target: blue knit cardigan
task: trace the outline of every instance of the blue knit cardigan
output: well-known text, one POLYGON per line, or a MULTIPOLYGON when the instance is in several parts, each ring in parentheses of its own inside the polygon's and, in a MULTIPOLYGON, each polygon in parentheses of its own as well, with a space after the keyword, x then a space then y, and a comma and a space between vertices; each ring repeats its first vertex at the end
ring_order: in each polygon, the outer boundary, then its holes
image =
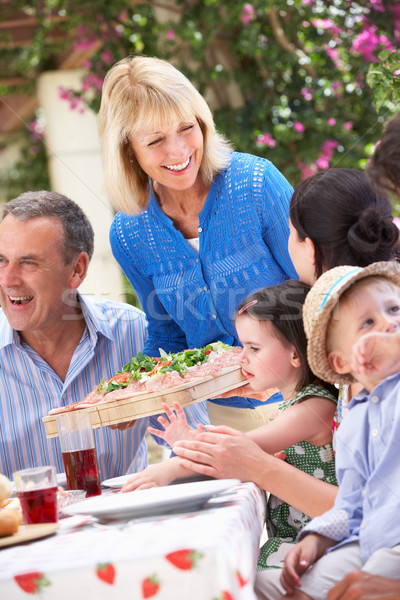
MULTIPOLYGON (((115 257, 134 288, 148 320, 148 337, 143 351, 150 355, 159 355, 159 348, 173 352, 188 348, 200 347, 217 340, 233 345, 240 345, 234 325, 234 317, 237 306, 248 294, 259 288, 280 283, 289 277, 298 278, 287 251, 288 229, 288 208, 293 189, 270 161, 252 155, 233 152, 229 166, 214 179, 203 208, 199 215, 199 255, 192 248, 161 209, 154 195, 150 198, 147 209, 139 215, 129 215, 119 212, 114 218, 110 232, 110 243, 115 257)), ((253 399, 231 398, 215 402, 231 406, 251 408, 261 403, 253 399)))

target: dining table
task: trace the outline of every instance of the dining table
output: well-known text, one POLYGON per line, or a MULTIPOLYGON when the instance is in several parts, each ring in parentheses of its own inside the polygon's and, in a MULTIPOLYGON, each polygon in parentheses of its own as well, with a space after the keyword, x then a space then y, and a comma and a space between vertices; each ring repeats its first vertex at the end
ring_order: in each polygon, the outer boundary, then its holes
MULTIPOLYGON (((236 481, 233 485, 209 498, 195 510, 179 509, 163 514, 140 515, 109 519, 85 513, 85 501, 81 503, 82 512, 66 515, 61 512, 56 532, 48 537, 0 549, 0 599, 5 600, 24 600, 35 596, 43 600, 120 600, 152 598, 156 600, 255 600, 254 581, 260 542, 264 527, 266 506, 265 492, 252 483, 236 481)), ((117 494, 119 490, 103 489, 102 495, 117 494)))

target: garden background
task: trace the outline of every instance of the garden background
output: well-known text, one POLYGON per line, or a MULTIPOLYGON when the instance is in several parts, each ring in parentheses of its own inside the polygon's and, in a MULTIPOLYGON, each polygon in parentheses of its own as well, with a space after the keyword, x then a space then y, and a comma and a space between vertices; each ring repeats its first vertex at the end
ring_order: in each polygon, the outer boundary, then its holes
MULTIPOLYGON (((386 122, 400 109, 400 3, 396 0, 276 0, 255 0, 250 3, 234 0, 165 0, 144 2, 129 0, 44 0, 1 0, 0 8, 0 121, 2 108, 13 111, 13 98, 21 95, 33 101, 31 114, 18 118, 14 127, 0 135, 0 156, 16 148, 16 158, 11 166, 0 159, 0 200, 7 200, 29 189, 49 189, 48 158, 50 148, 46 138, 46 111, 34 102, 37 81, 41 74, 58 68, 60 56, 80 55, 80 89, 59 86, 58 95, 77 114, 98 110, 104 74, 117 60, 131 54, 154 55, 171 61, 187 75, 209 102, 219 130, 229 137, 237 150, 269 158, 294 186, 305 176, 330 167, 348 167, 364 169, 386 122), (18 41, 10 25, 15 14, 33 24, 29 38, 18 41)), ((396 215, 400 214, 399 205, 394 203, 396 215)))

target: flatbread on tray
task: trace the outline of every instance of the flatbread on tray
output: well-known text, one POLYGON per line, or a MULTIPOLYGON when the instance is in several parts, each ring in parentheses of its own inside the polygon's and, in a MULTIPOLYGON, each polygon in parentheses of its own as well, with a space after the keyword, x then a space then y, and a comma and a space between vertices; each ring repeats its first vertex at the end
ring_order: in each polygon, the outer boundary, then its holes
POLYGON ((217 342, 200 349, 193 349, 174 354, 163 354, 158 358, 149 357, 140 353, 118 373, 106 381, 103 381, 81 401, 51 410, 43 420, 48 438, 58 436, 56 417, 67 412, 79 410, 90 412, 93 428, 121 423, 163 412, 161 404, 165 402, 170 405, 176 401, 184 407, 207 399, 244 385, 247 381, 242 374, 238 359, 241 348, 231 346, 217 342))

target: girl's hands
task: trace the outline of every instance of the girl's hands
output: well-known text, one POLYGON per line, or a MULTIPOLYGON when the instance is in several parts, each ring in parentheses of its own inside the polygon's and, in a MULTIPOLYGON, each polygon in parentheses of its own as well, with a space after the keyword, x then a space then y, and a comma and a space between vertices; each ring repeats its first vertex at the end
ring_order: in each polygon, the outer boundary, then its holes
POLYGON ((175 442, 181 440, 191 440, 196 438, 197 432, 205 431, 205 427, 201 425, 198 425, 198 430, 194 429, 189 426, 184 411, 179 403, 175 402, 173 406, 174 406, 175 411, 171 410, 169 406, 165 403, 162 404, 162 407, 168 417, 161 416, 157 419, 164 429, 164 431, 149 427, 146 431, 164 440, 172 447, 175 442))
POLYGON ((206 432, 198 434, 195 440, 189 441, 182 440, 174 444, 173 449, 174 453, 181 457, 180 464, 186 468, 201 474, 218 478, 235 478, 245 481, 251 481, 261 484, 262 469, 260 465, 270 457, 253 441, 244 433, 226 426, 208 426, 206 432))
POLYGON ((185 470, 180 467, 179 462, 175 457, 166 461, 151 465, 142 471, 132 475, 132 478, 127 481, 122 488, 121 492, 127 492, 135 490, 152 488, 153 487, 169 485, 173 480, 187 474, 185 470))

